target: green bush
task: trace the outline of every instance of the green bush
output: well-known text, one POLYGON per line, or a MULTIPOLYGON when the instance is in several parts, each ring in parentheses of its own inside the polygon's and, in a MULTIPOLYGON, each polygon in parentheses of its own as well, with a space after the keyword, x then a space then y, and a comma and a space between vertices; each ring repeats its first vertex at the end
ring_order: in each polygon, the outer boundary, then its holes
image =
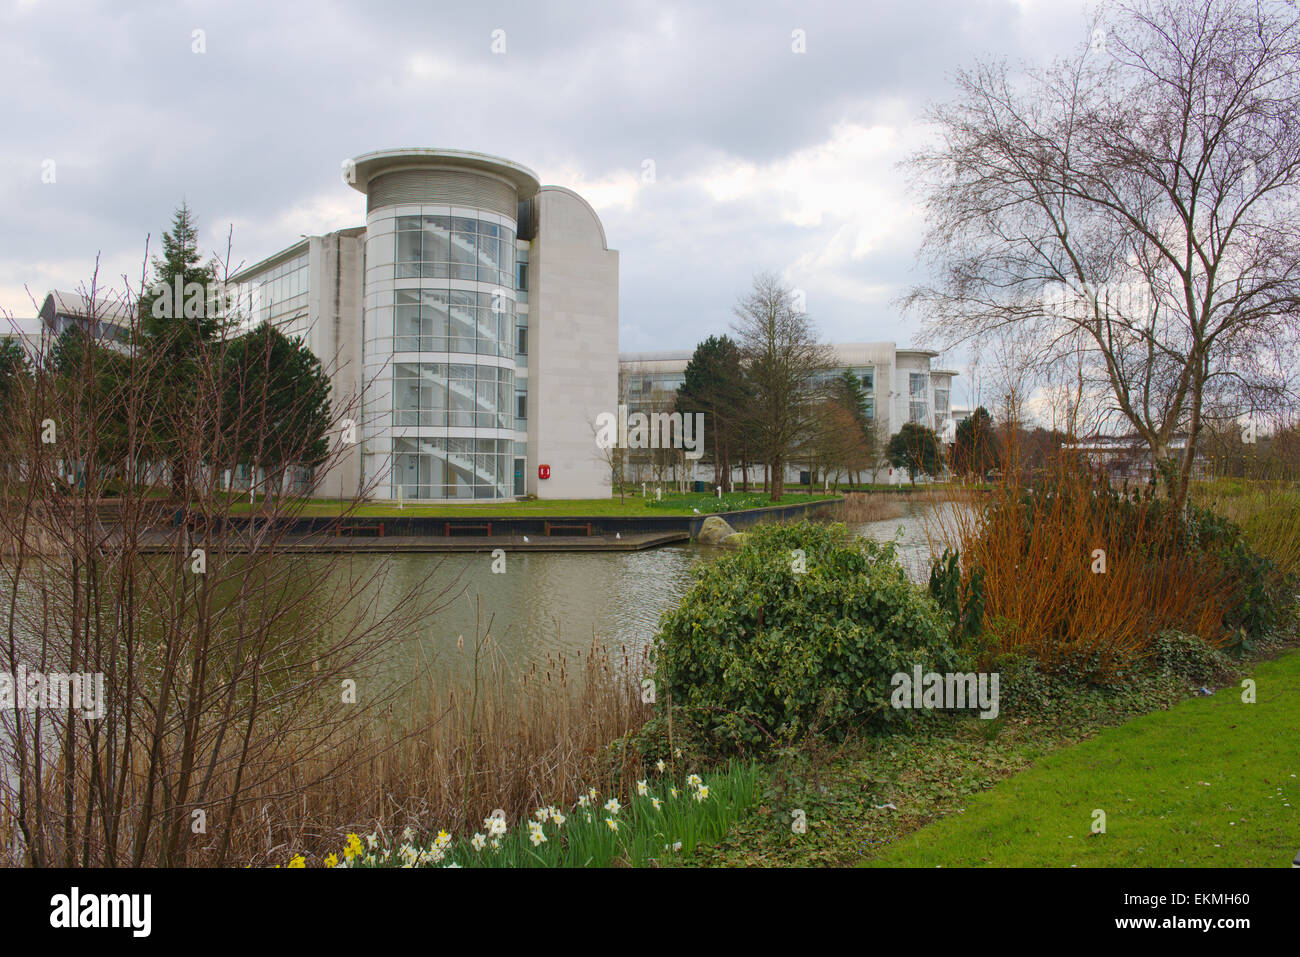
POLYGON ((764 748, 786 743, 814 730, 838 740, 853 727, 888 728, 906 720, 909 711, 890 708, 891 676, 921 663, 927 670, 954 671, 959 657, 950 640, 953 624, 924 590, 909 582, 891 547, 864 540, 847 541, 843 525, 804 524, 758 525, 740 551, 698 567, 694 583, 678 608, 663 614, 654 647, 659 695, 700 716, 717 746, 764 748), (796 549, 802 550, 806 571, 798 572, 796 549))
POLYGON ((1232 663, 1229 658, 1196 635, 1166 630, 1153 638, 1154 664, 1158 671, 1173 674, 1195 684, 1205 685, 1222 683, 1230 679, 1233 673, 1232 663))
POLYGON ((1189 505, 1185 525, 1186 535, 1194 549, 1218 562, 1226 574, 1231 602, 1224 619, 1225 630, 1239 635, 1245 640, 1229 642, 1229 647, 1260 640, 1281 623, 1287 610, 1290 595, 1294 593, 1294 582, 1277 568, 1271 560, 1256 552, 1249 543, 1240 525, 1209 509, 1189 505))

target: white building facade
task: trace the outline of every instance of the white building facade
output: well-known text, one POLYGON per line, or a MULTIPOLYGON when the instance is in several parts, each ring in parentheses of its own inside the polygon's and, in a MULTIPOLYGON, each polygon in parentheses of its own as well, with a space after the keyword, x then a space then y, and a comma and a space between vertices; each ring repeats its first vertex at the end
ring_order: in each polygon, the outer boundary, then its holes
POLYGON ((330 374, 335 410, 355 410, 358 440, 326 474, 316 476, 316 495, 408 501, 605 497, 611 493, 609 468, 596 447, 591 422, 616 406, 618 364, 618 252, 609 249, 602 224, 590 205, 567 188, 541 185, 533 172, 509 160, 463 151, 403 148, 360 155, 345 168, 346 180, 367 197, 366 225, 305 239, 234 276, 234 282, 249 289, 250 318, 275 322, 286 334, 302 336, 330 374))
MULTIPOLYGON (((920 349, 899 349, 894 342, 837 344, 830 346, 833 361, 825 378, 836 377, 849 368, 861 379, 867 398, 867 413, 875 425, 878 444, 882 452, 888 441, 906 422, 916 422, 934 430, 943 441, 950 441, 956 424, 951 401, 954 371, 931 367, 939 353, 920 349)), ((686 366, 693 353, 689 350, 625 353, 620 356, 621 395, 630 408, 664 402, 683 383, 686 366)), ((902 484, 909 480, 905 470, 892 469, 882 461, 874 481, 902 484)), ((789 464, 788 481, 798 480, 798 463, 789 464)), ((700 471, 701 476, 711 474, 707 468, 700 471)))

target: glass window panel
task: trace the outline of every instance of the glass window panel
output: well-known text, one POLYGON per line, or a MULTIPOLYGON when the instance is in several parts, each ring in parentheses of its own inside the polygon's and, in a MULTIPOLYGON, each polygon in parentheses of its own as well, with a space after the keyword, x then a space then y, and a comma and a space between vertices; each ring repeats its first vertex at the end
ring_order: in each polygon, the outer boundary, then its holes
POLYGON ((513 428, 511 397, 514 391, 512 381, 503 377, 502 381, 498 384, 497 399, 497 428, 513 428))
POLYGON ((423 233, 419 231, 403 231, 397 233, 397 260, 399 264, 420 262, 423 258, 423 233))
POLYGON ((477 237, 476 232, 457 230, 451 234, 451 263, 475 264, 477 253, 477 237))
POLYGON ((449 351, 472 353, 476 352, 475 312, 475 294, 461 291, 452 291, 449 295, 449 351))
POLYGON ((424 260, 441 263, 450 262, 451 226, 451 218, 447 216, 424 217, 424 260))

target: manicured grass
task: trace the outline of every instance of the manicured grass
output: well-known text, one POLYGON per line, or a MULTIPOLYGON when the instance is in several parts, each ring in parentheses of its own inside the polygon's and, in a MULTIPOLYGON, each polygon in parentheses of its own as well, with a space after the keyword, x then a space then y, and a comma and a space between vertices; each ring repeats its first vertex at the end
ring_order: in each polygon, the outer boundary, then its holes
MULTIPOLYGON (((618 497, 602 499, 546 500, 510 502, 467 502, 443 505, 413 504, 399 508, 395 505, 362 505, 349 514, 359 517, 389 516, 424 517, 455 517, 642 516, 696 514, 720 513, 779 505, 795 505, 836 497, 832 495, 805 496, 787 494, 781 502, 773 503, 769 494, 751 493, 725 493, 721 498, 705 493, 665 494, 661 503, 652 496, 645 498, 629 495, 621 503, 618 497)), ((343 507, 339 501, 313 499, 303 503, 299 513, 305 517, 338 515, 343 507)), ((235 514, 247 514, 250 506, 245 502, 233 504, 230 511, 235 514)))
POLYGON ((1243 704, 1240 685, 1229 685, 1211 696, 1188 700, 1171 709, 1141 716, 1077 745, 1047 755, 1034 767, 969 800, 965 809, 899 840, 871 863, 877 866, 1187 866, 1288 867, 1300 844, 1300 651, 1256 667, 1257 703, 1243 704), (1094 809, 1106 812, 1106 833, 1092 834, 1094 809))

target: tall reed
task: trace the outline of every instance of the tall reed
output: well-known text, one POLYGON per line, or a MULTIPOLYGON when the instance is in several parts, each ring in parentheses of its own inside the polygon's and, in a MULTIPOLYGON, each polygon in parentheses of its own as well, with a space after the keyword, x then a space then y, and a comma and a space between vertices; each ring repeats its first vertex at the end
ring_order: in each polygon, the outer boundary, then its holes
POLYGON ((977 565, 983 572, 986 629, 981 654, 985 665, 1007 651, 1028 654, 1050 669, 1067 663, 1102 679, 1148 654, 1151 637, 1165 628, 1193 633, 1218 646, 1231 642, 1223 621, 1230 604, 1231 578, 1220 565, 1186 546, 1164 504, 1145 496, 1112 497, 1104 486, 1063 458, 1036 485, 1013 474, 973 508, 954 503, 933 513, 931 534, 941 546, 958 550, 966 580, 977 565))

